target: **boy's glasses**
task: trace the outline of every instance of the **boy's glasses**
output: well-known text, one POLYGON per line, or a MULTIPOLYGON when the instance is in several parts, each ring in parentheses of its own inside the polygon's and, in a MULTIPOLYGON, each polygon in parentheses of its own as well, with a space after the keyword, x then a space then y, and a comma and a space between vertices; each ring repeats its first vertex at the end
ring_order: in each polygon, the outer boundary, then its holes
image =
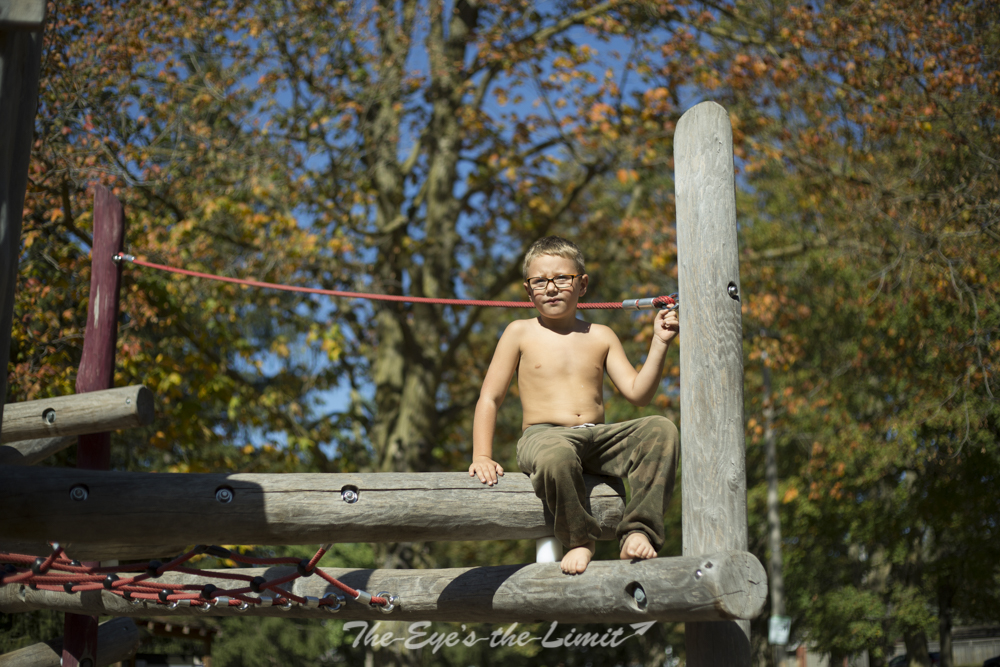
POLYGON ((536 292, 546 290, 549 282, 552 282, 557 289, 566 289, 571 287, 574 279, 582 274, 567 275, 563 274, 550 278, 538 277, 532 278, 527 281, 530 288, 536 292))

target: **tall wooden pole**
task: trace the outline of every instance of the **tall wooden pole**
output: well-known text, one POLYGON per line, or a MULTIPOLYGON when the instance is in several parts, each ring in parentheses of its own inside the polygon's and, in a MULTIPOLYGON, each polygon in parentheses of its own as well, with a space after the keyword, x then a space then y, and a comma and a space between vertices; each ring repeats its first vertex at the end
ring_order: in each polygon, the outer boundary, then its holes
MULTIPOLYGON (((683 554, 689 556, 732 550, 747 551, 746 483, 744 441, 742 339, 732 134, 727 111, 717 104, 705 101, 684 113, 677 126, 674 149, 679 277, 679 290, 684 304, 680 320, 681 416, 683 471, 682 490, 683 554)), ((686 623, 687 664, 692 666, 750 666, 749 621, 724 621, 686 623)))
MULTIPOLYGON (((124 214, 122 206, 110 191, 102 186, 95 187, 91 281, 87 321, 82 355, 76 383, 77 393, 110 389, 113 385, 121 268, 112 258, 123 249, 124 235, 124 214)), ((65 620, 62 667, 93 667, 96 663, 98 635, 98 617, 67 613, 65 620)), ((81 435, 77 451, 77 467, 94 470, 107 470, 110 465, 110 433, 81 435)))
POLYGON ((18 269, 22 215, 38 97, 38 86, 41 57, 42 29, 45 13, 45 0, 0 0, 0 424, 7 391, 7 380, 15 288, 18 269))

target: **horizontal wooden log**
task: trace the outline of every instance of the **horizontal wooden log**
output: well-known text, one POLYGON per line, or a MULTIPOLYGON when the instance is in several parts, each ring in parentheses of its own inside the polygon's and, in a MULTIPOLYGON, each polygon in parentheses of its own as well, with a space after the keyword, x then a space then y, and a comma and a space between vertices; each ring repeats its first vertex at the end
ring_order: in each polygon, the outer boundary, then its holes
MULTIPOLYGON (((423 570, 381 570, 322 568, 327 573, 351 587, 375 594, 385 591, 399 597, 398 608, 389 614, 350 600, 337 613, 296 605, 286 612, 275 606, 254 606, 244 612, 221 606, 202 612, 191 607, 168 608, 155 602, 135 605, 104 590, 73 594, 36 590, 20 585, 0 586, 0 611, 11 613, 45 608, 75 613, 135 616, 192 614, 227 615, 256 615, 336 618, 345 620, 483 622, 497 623, 551 621, 585 623, 627 623, 647 621, 711 621, 754 618, 764 606, 767 585, 764 569, 754 555, 744 552, 725 552, 706 556, 652 559, 644 561, 594 561, 582 575, 565 575, 556 563, 423 570)), ((321 598, 338 592, 318 575, 293 581, 292 594, 321 598)), ((274 579, 294 572, 294 568, 277 567, 222 570, 274 579)), ((161 581, 203 585, 213 580, 199 576, 165 573, 161 581)), ((215 580, 216 585, 226 589, 226 581, 215 580)))
POLYGON ((0 445, 0 465, 33 465, 58 452, 69 447, 77 442, 77 436, 58 436, 56 437, 27 440, 0 445))
POLYGON ((48 437, 71 436, 104 432, 151 424, 154 418, 153 393, 142 385, 131 386, 4 405, 2 428, 0 432, 0 442, 7 443, 48 437))
POLYGON ((44 22, 46 11, 46 0, 0 0, 0 29, 40 29, 44 22))
MULTIPOLYGON (((318 544, 332 542, 380 542, 527 539, 552 535, 551 517, 524 474, 509 472, 492 488, 465 473, 279 474, 228 474, 132 473, 73 469, 0 466, 0 533, 6 540, 26 542, 59 541, 70 555, 79 559, 76 547, 101 547, 109 559, 119 547, 194 543, 266 545, 318 544)), ((585 476, 591 511, 602 527, 602 539, 613 539, 624 512, 624 490, 620 479, 585 476)))
MULTIPOLYGON (((102 623, 98 628, 97 666, 102 667, 126 660, 134 654, 140 642, 139 630, 132 618, 122 617, 102 623)), ((11 652, 0 656, 0 667, 60 667, 62 655, 63 638, 40 643, 11 652)))

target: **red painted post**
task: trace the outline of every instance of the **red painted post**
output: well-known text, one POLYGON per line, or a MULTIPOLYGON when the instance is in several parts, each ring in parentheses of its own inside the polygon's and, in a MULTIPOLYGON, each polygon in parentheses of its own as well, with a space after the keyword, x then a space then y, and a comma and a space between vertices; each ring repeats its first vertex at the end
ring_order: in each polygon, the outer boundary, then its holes
MULTIPOLYGON (((76 383, 77 394, 113 388, 120 289, 121 267, 112 258, 123 250, 124 234, 124 212, 121 204, 107 188, 96 185, 94 201, 94 224, 90 296, 83 350, 76 383)), ((65 619, 62 667, 94 667, 96 663, 98 620, 96 616, 67 614, 65 619)), ((110 466, 110 432, 80 436, 77 452, 77 467, 95 470, 107 470, 110 466)))
MULTIPOLYGON (((92 249, 92 269, 89 308, 82 355, 76 383, 76 393, 82 393, 113 388, 121 271, 120 264, 113 261, 113 257, 123 250, 124 232, 124 212, 122 206, 110 191, 101 186, 96 186, 94 202, 94 241, 92 249)), ((81 435, 77 455, 77 468, 107 470, 110 465, 110 433, 81 435)))

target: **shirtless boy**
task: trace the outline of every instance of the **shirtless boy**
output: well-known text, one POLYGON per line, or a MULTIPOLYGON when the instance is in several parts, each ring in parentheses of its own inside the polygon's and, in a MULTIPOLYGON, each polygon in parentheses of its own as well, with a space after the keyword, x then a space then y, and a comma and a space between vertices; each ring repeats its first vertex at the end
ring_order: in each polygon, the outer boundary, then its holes
POLYGON ((589 286, 582 255, 574 243, 558 237, 546 237, 534 243, 524 259, 524 287, 539 313, 536 318, 511 322, 502 335, 483 383, 474 418, 471 475, 492 486, 505 471, 491 458, 497 412, 513 375, 517 372, 523 417, 522 436, 516 448, 519 468, 530 475, 534 490, 553 514, 555 535, 568 549, 560 565, 567 574, 583 574, 592 558, 601 526, 585 509, 586 494, 582 476, 584 472, 627 478, 632 492, 622 521, 617 528, 622 560, 654 558, 664 542, 663 515, 673 489, 678 453, 677 431, 673 423, 659 415, 617 424, 604 424, 603 379, 605 370, 621 394, 634 405, 645 406, 651 401, 661 378, 666 351, 679 330, 677 311, 660 311, 653 322, 653 338, 645 364, 636 372, 616 335, 608 327, 576 318, 577 302, 589 286))

